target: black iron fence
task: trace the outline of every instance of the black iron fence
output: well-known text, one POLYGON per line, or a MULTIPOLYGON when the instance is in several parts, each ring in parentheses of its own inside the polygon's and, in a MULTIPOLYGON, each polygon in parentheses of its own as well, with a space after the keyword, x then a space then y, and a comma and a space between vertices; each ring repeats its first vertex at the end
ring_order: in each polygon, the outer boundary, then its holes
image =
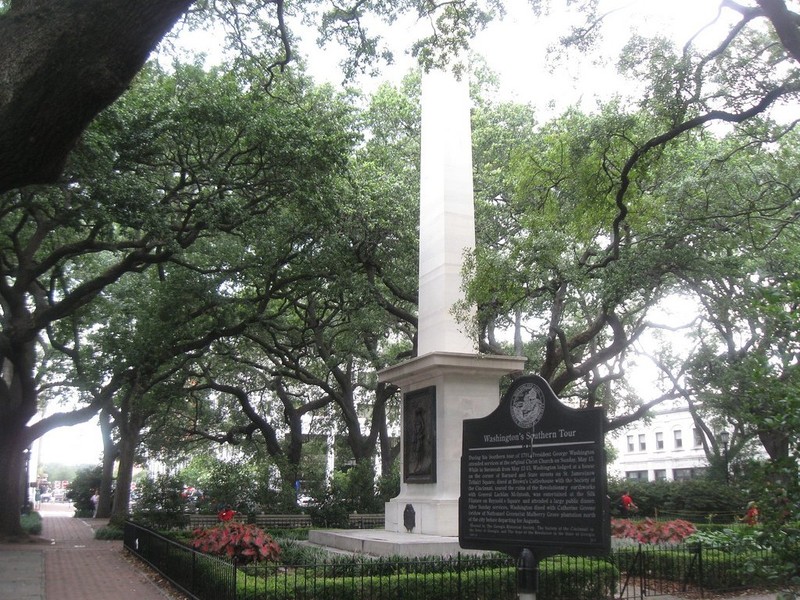
POLYGON ((126 521, 123 540, 125 548, 161 574, 175 586, 190 597, 200 600, 236 600, 237 569, 228 561, 201 553, 149 529, 126 521))
MULTIPOLYGON (((127 522, 125 528, 124 546, 190 597, 200 600, 431 600, 494 600, 515 599, 517 575, 515 561, 508 557, 463 555, 417 559, 375 559, 342 557, 329 561, 298 565, 277 563, 237 566, 225 560, 205 555, 138 524, 127 522)), ((637 545, 615 549, 609 556, 597 558, 558 556, 539 561, 539 600, 629 600, 707 591, 727 591, 757 586, 767 580, 759 581, 759 575, 773 558, 770 551, 762 548, 737 549, 695 544, 668 546, 637 545)))

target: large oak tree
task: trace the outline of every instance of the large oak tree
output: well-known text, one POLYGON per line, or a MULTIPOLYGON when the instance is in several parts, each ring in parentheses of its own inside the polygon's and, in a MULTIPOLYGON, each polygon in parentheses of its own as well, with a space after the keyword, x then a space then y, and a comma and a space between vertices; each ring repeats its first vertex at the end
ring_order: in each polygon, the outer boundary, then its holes
MULTIPOLYGON (((243 91, 235 74, 207 74, 189 65, 170 78, 149 72, 137 83, 137 90, 108 112, 85 134, 60 186, 30 187, 0 195, 0 306, 3 315, 0 343, 4 363, 0 399, 0 535, 19 534, 20 476, 24 449, 49 429, 86 420, 116 397, 138 402, 124 412, 135 419, 134 439, 152 410, 140 403, 171 369, 170 360, 209 343, 253 314, 225 313, 226 286, 235 286, 236 260, 248 261, 248 239, 255 229, 267 236, 276 210, 302 211, 327 201, 321 194, 334 171, 340 168, 354 138, 344 129, 346 109, 327 94, 288 85, 279 100, 257 92, 258 85, 243 91), (204 281, 203 294, 187 285, 175 287, 187 295, 175 298, 175 314, 163 323, 171 335, 160 335, 153 320, 137 313, 148 309, 159 288, 147 282, 148 269, 160 264, 159 281, 181 270, 195 271, 195 287, 204 281), (69 388, 81 407, 28 424, 40 407, 41 391, 52 395, 69 388), (225 257, 207 252, 216 243, 228 253, 225 257)), ((260 306, 269 279, 237 298, 239 305, 260 306)), ((264 252, 259 258, 280 269, 281 262, 264 252)), ((159 305, 169 303, 162 294, 159 305)))

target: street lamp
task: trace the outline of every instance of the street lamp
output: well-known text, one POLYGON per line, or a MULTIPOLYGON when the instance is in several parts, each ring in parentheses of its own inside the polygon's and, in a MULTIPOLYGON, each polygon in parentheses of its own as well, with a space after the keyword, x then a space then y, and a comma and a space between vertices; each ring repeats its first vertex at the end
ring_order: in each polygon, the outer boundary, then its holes
POLYGON ((728 453, 729 449, 728 444, 730 439, 730 435, 728 431, 722 431, 720 434, 720 438, 722 442, 723 446, 724 466, 725 480, 726 484, 729 483, 729 457, 728 453))
POLYGON ((31 448, 29 447, 22 451, 24 466, 23 473, 21 474, 22 480, 22 488, 20 498, 21 509, 23 513, 27 514, 33 506, 29 503, 30 493, 30 468, 31 448))

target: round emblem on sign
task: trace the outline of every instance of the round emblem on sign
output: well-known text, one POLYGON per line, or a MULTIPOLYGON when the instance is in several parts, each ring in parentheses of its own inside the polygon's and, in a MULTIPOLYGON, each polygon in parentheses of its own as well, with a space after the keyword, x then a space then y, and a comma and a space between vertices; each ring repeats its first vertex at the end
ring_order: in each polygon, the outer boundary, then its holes
POLYGON ((543 392, 539 387, 532 383, 527 383, 520 386, 514 393, 511 400, 510 410, 512 419, 517 426, 528 429, 532 428, 543 416, 545 405, 543 392))

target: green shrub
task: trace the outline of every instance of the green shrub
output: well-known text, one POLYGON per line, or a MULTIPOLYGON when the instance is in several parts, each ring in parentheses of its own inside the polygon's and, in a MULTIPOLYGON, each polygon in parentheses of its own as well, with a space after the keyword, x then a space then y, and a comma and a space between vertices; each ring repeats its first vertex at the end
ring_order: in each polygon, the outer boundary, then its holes
POLYGON ((309 507, 308 512, 314 526, 325 528, 347 528, 349 523, 349 514, 347 509, 344 504, 337 501, 336 498, 331 496, 317 506, 309 507))
POLYGON ((298 540, 286 538, 275 538, 281 549, 280 562, 285 565, 294 565, 307 564, 321 562, 330 557, 330 553, 322 548, 298 543, 298 540))
MULTIPOLYGON (((454 597, 458 589, 463 599, 511 600, 517 597, 517 570, 505 558, 488 564, 485 557, 462 557, 458 560, 443 560, 439 557, 425 557, 414 559, 403 557, 356 560, 349 556, 341 556, 325 562, 272 570, 254 569, 248 577, 239 577, 236 599, 307 600, 324 597, 340 600, 394 600, 398 598, 416 598, 428 600, 444 600, 454 597), (261 572, 261 578, 252 574, 261 572)), ((539 590, 543 598, 567 598, 571 600, 595 600, 612 596, 619 574, 614 565, 606 561, 583 558, 557 557, 540 562, 539 590)))
MULTIPOLYGON (((164 556, 159 558, 159 565, 177 585, 193 593, 195 597, 206 598, 230 598, 231 579, 225 576, 225 570, 220 568, 220 558, 186 552, 169 552, 164 556)), ((244 579, 243 574, 239 573, 239 578, 244 579)))
POLYGON ((504 567, 493 572, 472 570, 462 571, 459 583, 455 573, 410 574, 363 577, 313 577, 313 572, 295 571, 290 577, 250 578, 238 581, 236 599, 241 600, 314 600, 321 597, 343 600, 394 600, 398 598, 424 598, 428 600, 450 600, 454 595, 454 591, 460 587, 462 593, 461 597, 467 599, 491 598, 495 600, 511 600, 516 598, 516 568, 504 567))
POLYGON ((190 547, 194 538, 194 532, 189 529, 169 529, 159 531, 160 534, 182 545, 190 547))
POLYGON ((619 570, 635 577, 644 571, 651 578, 679 582, 690 582, 701 586, 707 590, 721 590, 755 586, 766 583, 765 567, 771 560, 770 553, 747 551, 728 551, 723 548, 701 545, 686 544, 678 548, 666 548, 662 550, 652 546, 645 552, 640 554, 637 547, 616 551, 615 556, 619 570))
POLYGON ((202 454, 193 458, 189 466, 180 473, 180 479, 202 491, 195 504, 199 512, 211 514, 218 512, 222 506, 230 506, 239 513, 245 514, 259 512, 265 501, 263 486, 260 481, 260 470, 253 461, 245 457, 223 460, 211 455, 202 454))
POLYGON ((21 515, 20 520, 21 525, 24 531, 30 535, 40 535, 42 531, 42 516, 37 512, 29 512, 29 513, 21 515))
POLYGON ((735 526, 719 530, 699 529, 687 539, 687 543, 701 543, 705 546, 711 546, 733 552, 743 552, 763 549, 765 547, 759 540, 759 529, 749 526, 735 526))
POLYGON ((699 558, 695 549, 685 546, 660 549, 656 546, 649 546, 646 552, 640 552, 637 547, 625 548, 615 552, 614 557, 619 571, 634 577, 644 573, 650 578, 670 581, 683 582, 689 580, 689 574, 699 568, 699 558))
MULTIPOLYGON (((262 598, 270 600, 312 600, 320 597, 335 598, 339 600, 394 600, 398 598, 423 598, 427 600, 450 600, 458 589, 463 599, 476 599, 511 600, 517 597, 516 568, 509 565, 469 569, 462 560, 460 573, 454 569, 439 571, 443 562, 419 560, 413 573, 398 572, 398 565, 409 562, 406 557, 401 564, 390 560, 353 562, 350 558, 332 569, 329 562, 324 567, 325 577, 314 577, 314 571, 297 567, 287 578, 282 573, 275 577, 258 578, 252 577, 238 581, 236 600, 262 598), (348 575, 343 574, 346 561, 355 572, 348 575), (362 570, 385 572, 370 575, 362 570)), ((558 558, 547 565, 540 564, 539 591, 542 597, 593 600, 610 597, 619 575, 611 563, 581 559, 571 561, 570 568, 562 567, 558 558)))
POLYGON ((629 491, 639 509, 638 516, 680 518, 690 520, 695 523, 732 523, 736 516, 741 516, 749 498, 741 491, 732 486, 723 485, 711 479, 700 478, 684 481, 667 481, 645 482, 625 480, 611 480, 608 484, 608 494, 612 501, 612 514, 615 514, 615 506, 623 491, 629 491))
POLYGON ((189 523, 189 519, 187 514, 180 512, 167 512, 138 510, 132 515, 135 521, 152 529, 161 531, 178 530, 185 528, 189 523))
POLYGON ((385 475, 380 476, 376 484, 376 488, 379 500, 378 512, 382 512, 383 508, 379 504, 384 504, 389 501, 400 493, 400 484, 399 459, 393 462, 389 473, 385 475))
POLYGON ((392 479, 381 481, 383 489, 379 491, 376 487, 374 468, 370 462, 365 461, 356 465, 345 472, 339 471, 335 472, 331 478, 329 487, 322 498, 317 497, 315 506, 309 507, 308 512, 314 526, 323 527, 346 528, 348 524, 348 515, 354 512, 363 513, 377 513, 383 511, 385 500, 380 494, 394 489, 392 479))
POLYGON ((181 479, 165 474, 160 474, 154 478, 148 477, 141 481, 138 486, 139 497, 136 505, 137 513, 172 513, 179 514, 184 513, 187 507, 187 498, 183 495, 184 485, 181 479))
POLYGON ((737 530, 746 528, 753 530, 752 526, 735 523, 694 523, 698 533, 709 533, 724 532, 730 530, 737 530))
POLYGON ((759 552, 731 552, 715 549, 709 549, 703 551, 703 561, 702 578, 695 575, 692 580, 709 591, 750 587, 756 587, 767 584, 769 578, 764 568, 770 563, 772 558, 769 553, 759 552))
POLYGON ((95 539, 102 540, 124 540, 124 530, 121 528, 113 526, 105 526, 97 529, 94 535, 95 539))
POLYGON ((94 513, 94 505, 91 499, 95 492, 100 487, 102 476, 102 466, 86 467, 78 469, 74 478, 71 482, 65 497, 72 502, 76 511, 75 516, 81 518, 90 518, 94 513))
POLYGON ((539 592, 542 598, 561 598, 573 600, 593 600, 612 597, 615 586, 619 578, 619 571, 611 562, 581 558, 554 557, 540 562, 539 592))
MULTIPOLYGON (((274 469, 264 467, 266 462, 249 454, 233 459, 222 459, 215 457, 213 453, 198 453, 191 460, 188 466, 181 470, 180 477, 186 484, 196 489, 192 504, 196 510, 202 514, 215 514, 224 506, 229 505, 238 512, 244 514, 257 514, 261 512, 285 514, 297 511, 296 497, 297 493, 293 486, 293 482, 282 481, 276 486, 270 475, 274 469)), ((307 458, 306 451, 313 453, 310 447, 314 445, 311 439, 308 449, 304 446, 303 457, 307 458)), ((289 465, 283 464, 278 470, 289 472, 289 465)), ((320 477, 324 480, 324 461, 320 477)), ((322 448, 320 456, 325 457, 325 452, 322 448)), ((278 463, 286 459, 277 458, 278 463)), ((271 463, 273 459, 267 459, 267 463, 271 463)))

